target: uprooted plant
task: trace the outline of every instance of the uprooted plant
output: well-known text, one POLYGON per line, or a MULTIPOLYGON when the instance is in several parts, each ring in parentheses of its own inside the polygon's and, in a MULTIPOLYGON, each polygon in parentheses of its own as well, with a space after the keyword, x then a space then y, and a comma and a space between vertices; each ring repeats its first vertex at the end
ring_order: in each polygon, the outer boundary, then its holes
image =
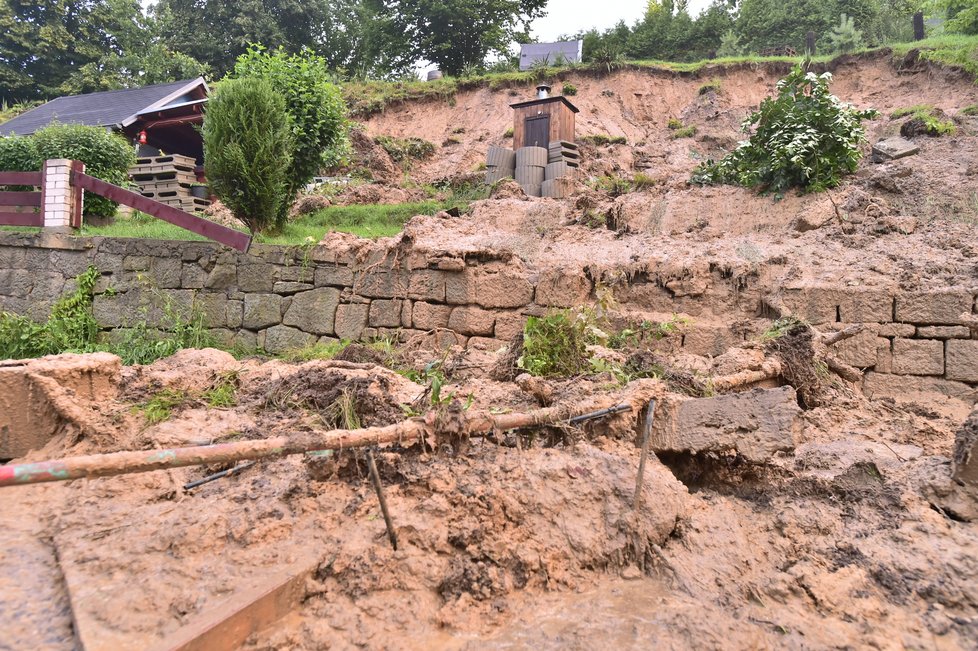
POLYGON ((804 190, 819 191, 837 186, 844 175, 854 172, 860 158, 859 146, 865 139, 865 131, 861 123, 878 115, 875 110, 861 110, 841 101, 829 92, 830 73, 818 74, 807 72, 799 65, 786 77, 777 83, 778 96, 764 99, 758 110, 745 119, 743 130, 751 136, 720 161, 710 160, 694 169, 691 182, 698 184, 734 184, 780 194, 795 186, 804 190))

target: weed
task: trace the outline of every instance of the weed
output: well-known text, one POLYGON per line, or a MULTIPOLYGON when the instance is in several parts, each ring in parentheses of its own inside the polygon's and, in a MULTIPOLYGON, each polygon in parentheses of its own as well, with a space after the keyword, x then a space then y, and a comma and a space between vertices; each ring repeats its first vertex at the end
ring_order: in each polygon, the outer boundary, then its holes
POLYGON ((236 370, 232 370, 220 373, 211 386, 202 395, 203 400, 212 408, 228 408, 236 405, 236 392, 240 385, 240 371, 236 370))
POLYGON ((582 215, 579 221, 580 224, 592 229, 602 228, 606 226, 607 222, 606 218, 592 209, 586 209, 582 215))
POLYGON ((552 311, 543 317, 529 317, 524 329, 524 351, 517 361, 519 367, 536 376, 572 376, 585 372, 591 368, 586 346, 595 342, 596 338, 591 323, 591 314, 584 310, 564 310, 552 311))
POLYGON ((719 79, 713 78, 710 82, 706 83, 699 87, 698 91, 698 95, 704 95, 711 92, 719 93, 721 89, 721 83, 719 79))
POLYGON ((908 123, 916 121, 919 125, 918 131, 931 136, 949 135, 955 133, 956 127, 952 121, 940 119, 943 114, 937 109, 930 105, 917 105, 911 107, 899 108, 891 113, 891 118, 895 119, 910 116, 908 123))
POLYGON ((514 129, 511 127, 504 132, 503 137, 508 139, 509 138, 513 138, 514 136, 514 129))
POLYGON ((174 410, 182 406, 188 401, 189 397, 186 391, 174 389, 165 389, 154 396, 148 401, 134 407, 134 411, 142 414, 147 425, 154 425, 169 420, 174 410))
POLYGON ((916 105, 909 107, 898 108, 891 112, 890 117, 893 119, 897 119, 920 112, 929 113, 935 110, 935 106, 922 104, 920 105, 916 105))
POLYGON ((653 177, 641 172, 636 172, 633 177, 632 184, 635 191, 639 191, 646 190, 655 186, 656 181, 653 177))
POLYGON ((581 142, 596 145, 594 146, 615 145, 622 145, 627 144, 627 138, 624 136, 613 136, 605 134, 595 134, 593 135, 584 136, 580 138, 581 142))
POLYGON ((114 332, 114 340, 101 348, 120 356, 124 365, 148 364, 159 359, 170 356, 180 350, 188 348, 205 348, 214 346, 215 341, 205 328, 203 312, 195 301, 189 306, 178 306, 168 293, 154 288, 150 291, 155 301, 160 307, 160 316, 154 328, 150 326, 147 320, 149 309, 147 305, 142 308, 143 318, 135 323, 114 332))
POLYGON ((671 130, 678 130, 684 128, 684 123, 677 118, 670 118, 667 123, 667 128, 671 130))
POLYGON ((618 197, 632 192, 635 188, 632 181, 625 178, 608 175, 604 175, 594 180, 593 185, 598 190, 606 192, 612 197, 618 197))
POLYGON ((465 127, 457 127, 452 130, 453 135, 454 134, 463 134, 467 131, 465 127))
POLYGON ((351 342, 345 340, 325 343, 317 343, 306 347, 287 350, 280 357, 284 360, 289 362, 298 363, 316 360, 327 360, 335 358, 351 342))
POLYGON ((766 330, 760 335, 760 341, 767 342, 777 340, 800 326, 808 326, 806 322, 793 316, 786 316, 778 319, 766 330))
POLYGON ((973 104, 964 108, 959 112, 963 115, 970 116, 978 116, 978 104, 973 104))
POLYGON ((474 171, 477 172, 484 171, 487 169, 487 165, 485 161, 481 161, 475 166, 474 171))
POLYGON ((667 337, 681 332, 690 322, 689 318, 674 314, 670 320, 662 322, 644 320, 634 326, 623 329, 609 338, 608 347, 614 349, 620 349, 628 347, 638 347, 650 342, 659 341, 667 337))
POLYGON ((423 160, 432 156, 435 151, 435 144, 420 138, 398 138, 390 136, 377 136, 374 141, 388 153, 395 162, 409 162, 413 160, 423 160))
POLYGON ((442 146, 444 147, 456 145, 461 144, 462 141, 458 138, 453 136, 449 136, 451 137, 446 138, 442 146))
POLYGON ((569 83, 564 83, 562 90, 562 94, 566 96, 575 96, 578 92, 578 88, 573 84, 569 83))
POLYGON ((670 135, 671 139, 676 139, 692 137, 697 133, 697 128, 694 124, 680 129, 676 130, 670 135))
POLYGON ((356 397, 350 390, 345 388, 341 392, 339 396, 327 412, 327 421, 329 425, 340 429, 353 430, 362 428, 361 420, 357 412, 357 408, 356 397))

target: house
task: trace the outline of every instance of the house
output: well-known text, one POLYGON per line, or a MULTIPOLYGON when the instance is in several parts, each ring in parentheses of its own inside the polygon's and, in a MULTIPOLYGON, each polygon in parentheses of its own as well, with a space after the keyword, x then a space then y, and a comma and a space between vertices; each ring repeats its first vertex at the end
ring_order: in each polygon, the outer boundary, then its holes
POLYGON ((52 123, 77 124, 110 128, 122 134, 134 143, 143 145, 139 155, 152 155, 155 150, 192 157, 201 165, 203 161, 203 140, 197 128, 201 123, 209 89, 203 77, 195 79, 135 88, 59 97, 20 115, 0 125, 0 135, 28 135, 52 123))
POLYGON ((561 42, 526 44, 521 44, 520 63, 520 70, 528 70, 539 64, 548 65, 555 65, 561 63, 578 63, 582 61, 583 45, 583 40, 561 42))

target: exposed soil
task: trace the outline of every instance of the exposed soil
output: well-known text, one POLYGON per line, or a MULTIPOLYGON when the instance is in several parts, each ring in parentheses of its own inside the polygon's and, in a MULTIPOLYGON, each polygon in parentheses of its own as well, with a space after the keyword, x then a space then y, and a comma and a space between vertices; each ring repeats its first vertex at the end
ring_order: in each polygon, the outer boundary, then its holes
MULTIPOLYGON (((496 649, 689 648, 974 648, 978 633, 978 496, 950 476, 975 434, 971 401, 924 392, 873 401, 839 377, 810 376, 818 347, 802 336, 765 344, 747 313, 756 311, 755 285, 797 287, 831 283, 910 290, 974 284, 978 209, 978 124, 957 111, 978 101, 978 87, 955 72, 931 68, 904 75, 887 58, 846 59, 835 66, 834 92, 884 115, 869 125, 872 140, 899 132, 902 121, 885 117, 895 108, 930 102, 958 121, 956 136, 917 139, 920 155, 879 166, 864 160, 857 175, 829 194, 772 199, 735 188, 690 188, 685 182, 696 162, 733 146, 742 117, 768 93, 784 70, 774 67, 710 69, 697 76, 631 71, 601 77, 567 76, 578 88, 579 134, 624 135, 630 144, 584 148, 587 175, 648 173, 656 185, 615 199, 585 186, 566 202, 501 196, 476 204, 470 214, 414 218, 396 244, 447 258, 472 256, 601 280, 623 307, 608 317, 619 324, 654 315, 627 307, 643 289, 615 279, 642 278, 683 300, 686 313, 742 326, 745 341, 710 358, 681 353, 669 337, 620 350, 593 350, 664 378, 620 386, 609 373, 569 379, 530 379, 517 373, 513 352, 477 348, 431 351, 435 337, 405 343, 396 362, 419 376, 441 360, 444 404, 432 405, 433 389, 379 365, 389 361, 367 347, 349 347, 339 360, 294 364, 256 359, 237 361, 221 351, 185 351, 149 366, 122 368, 117 395, 74 399, 51 443, 18 462, 124 450, 151 450, 393 423, 431 408, 518 411, 594 400, 606 407, 640 391, 669 403, 710 394, 708 379, 761 368, 767 358, 779 358, 802 406, 792 450, 752 463, 733 452, 651 454, 639 508, 633 508, 641 414, 636 411, 577 428, 541 428, 519 436, 495 431, 453 451, 408 441, 375 452, 399 544, 392 550, 362 451, 265 459, 237 474, 187 491, 182 486, 227 466, 191 468, 0 490, 0 559, 0 620, 5 625, 0 648, 88 649, 151 648, 255 585, 311 567, 299 609, 245 643, 248 649, 496 649), (672 140, 666 122, 673 116, 699 129, 694 139, 672 140), (215 408, 211 391, 230 382, 235 405, 215 408), (152 423, 149 406, 163 396, 169 410, 152 423), (721 91, 699 95, 698 87, 716 76, 721 91)), ((512 122, 509 107, 524 91, 483 89, 459 94, 453 107, 436 102, 395 106, 367 121, 365 134, 462 140, 411 170, 416 180, 429 181, 472 171, 512 122)), ((384 196, 405 191, 368 137, 358 136, 358 154, 370 167, 384 196)), ((336 236, 364 257, 382 244, 336 236)))

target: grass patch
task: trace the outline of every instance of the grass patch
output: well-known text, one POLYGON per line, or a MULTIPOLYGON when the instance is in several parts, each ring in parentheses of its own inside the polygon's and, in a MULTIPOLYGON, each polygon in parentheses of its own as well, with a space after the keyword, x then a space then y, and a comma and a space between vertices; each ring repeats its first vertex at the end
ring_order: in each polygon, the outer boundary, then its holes
POLYGON ((210 408, 229 408, 237 405, 236 396, 236 392, 240 385, 240 372, 236 370, 232 370, 220 373, 211 386, 201 396, 210 408))
POLYGON ((653 177, 641 172, 636 172, 633 177, 632 182, 634 190, 639 191, 650 189, 656 185, 656 181, 653 177))
POLYGON ((901 59, 912 49, 919 49, 921 59, 950 67, 957 67, 967 72, 978 81, 978 35, 942 35, 915 42, 894 44, 890 46, 894 54, 901 59))
POLYGON ((562 88, 562 94, 566 96, 574 96, 578 94, 578 89, 576 85, 569 83, 565 83, 562 88))
POLYGON ((627 138, 623 136, 612 136, 605 134, 597 134, 593 135, 582 136, 580 139, 581 142, 598 146, 611 145, 622 145, 627 144, 627 138))
POLYGON ((685 126, 681 128, 673 130, 673 132, 670 136, 671 139, 676 139, 693 137, 697 132, 697 128, 694 124, 690 126, 685 126))
POLYGON ((966 107, 961 110, 961 115, 972 116, 978 116, 978 104, 974 104, 966 107))
POLYGON ((334 358, 348 346, 350 342, 345 340, 325 343, 317 343, 306 347, 288 350, 279 357, 287 362, 299 363, 318 360, 330 360, 334 358))
POLYGON ((598 190, 605 192, 612 197, 618 197, 633 192, 635 189, 633 182, 626 178, 608 175, 604 175, 594 180, 593 187, 598 190))
POLYGON ((918 113, 929 113, 935 110, 935 107, 931 105, 915 105, 915 106, 899 108, 892 111, 890 118, 895 119, 918 113))
POLYGON ((721 89, 721 81, 715 78, 710 81, 700 86, 698 90, 698 95, 704 95, 713 92, 719 93, 721 89))
POLYGON ((396 162, 402 163, 414 160, 423 160, 431 157, 435 151, 435 144, 420 138, 400 138, 389 136, 379 136, 374 139, 376 144, 382 147, 391 157, 396 162))
POLYGON ((514 130, 511 126, 503 133, 503 137, 506 138, 513 138, 514 136, 514 130))
POLYGON ((174 410, 183 406, 189 399, 189 395, 184 390, 166 389, 158 393, 148 401, 133 407, 133 411, 142 415, 148 427, 169 420, 172 416, 174 410))
POLYGON ((916 105, 916 106, 901 108, 894 110, 891 114, 891 118, 896 119, 909 116, 911 121, 919 121, 927 134, 932 136, 949 135, 955 133, 956 127, 952 121, 942 119, 943 114, 934 107, 930 105, 916 105))

